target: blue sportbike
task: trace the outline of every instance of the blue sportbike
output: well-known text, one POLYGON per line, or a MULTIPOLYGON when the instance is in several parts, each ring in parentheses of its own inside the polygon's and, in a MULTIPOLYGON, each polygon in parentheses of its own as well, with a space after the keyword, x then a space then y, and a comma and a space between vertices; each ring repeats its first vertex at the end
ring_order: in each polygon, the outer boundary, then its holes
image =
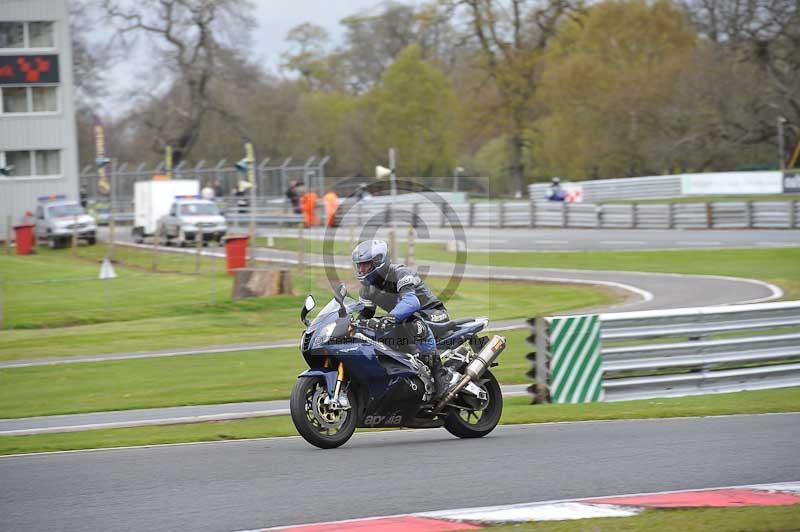
POLYGON ((309 369, 299 376, 292 390, 290 408, 292 420, 299 433, 310 443, 321 448, 336 448, 348 441, 357 427, 379 427, 444 428, 454 435, 463 438, 481 437, 491 432, 501 418, 503 403, 501 389, 490 369, 505 347, 505 338, 478 336, 488 324, 487 318, 463 319, 440 323, 426 322, 437 339, 437 352, 448 375, 448 387, 439 397, 435 396, 434 380, 427 366, 415 356, 396 345, 391 346, 372 325, 373 321, 356 318, 363 304, 348 297, 343 284, 328 303, 309 324, 307 316, 315 306, 314 298, 308 295, 299 316, 307 327, 302 336, 300 349, 309 369))

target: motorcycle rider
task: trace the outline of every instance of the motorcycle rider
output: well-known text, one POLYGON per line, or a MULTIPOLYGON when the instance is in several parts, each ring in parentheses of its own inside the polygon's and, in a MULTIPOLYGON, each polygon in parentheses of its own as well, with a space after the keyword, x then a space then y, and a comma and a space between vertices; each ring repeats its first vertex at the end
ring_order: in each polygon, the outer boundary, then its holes
POLYGON ((355 274, 361 285, 359 296, 365 307, 360 314, 360 318, 373 320, 376 329, 385 333, 396 332, 407 339, 412 336, 419 357, 430 369, 436 387, 435 398, 441 397, 446 390, 448 382, 448 374, 446 369, 442 367, 441 360, 436 351, 436 342, 433 334, 425 322, 413 314, 418 313, 430 321, 441 322, 449 321, 449 316, 443 303, 435 297, 431 291, 414 271, 403 264, 391 264, 387 243, 381 240, 366 240, 357 245, 352 252, 352 258, 355 274), (387 311, 387 315, 377 319, 373 318, 377 307, 387 311))

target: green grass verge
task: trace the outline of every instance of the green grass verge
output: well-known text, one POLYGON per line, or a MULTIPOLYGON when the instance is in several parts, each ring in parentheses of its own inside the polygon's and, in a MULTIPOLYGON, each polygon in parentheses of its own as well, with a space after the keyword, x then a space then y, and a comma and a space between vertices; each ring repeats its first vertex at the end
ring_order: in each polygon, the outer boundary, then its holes
MULTIPOLYGON (((608 252, 523 252, 507 253, 467 252, 466 261, 471 264, 514 267, 625 271, 731 276, 762 280, 778 285, 785 291, 787 299, 800 299, 800 247, 794 248, 763 249, 677 250, 608 252)), ((420 243, 415 246, 417 259, 422 260, 453 263, 456 259, 456 253, 448 252, 443 244, 420 243)), ((290 238, 275 239, 276 248, 296 251, 300 241, 290 238)), ((303 245, 307 252, 322 252, 322 241, 304 240, 303 245)), ((335 254, 346 254, 350 244, 345 242, 335 242, 334 249, 335 254)), ((401 244, 401 257, 406 252, 401 244)))
POLYGON ((288 398, 295 379, 307 366, 296 348, 279 349, 200 355, 28 367, 0 370, 0 418, 7 418, 190 405, 254 401, 288 398))
MULTIPOLYGON (((303 360, 294 348, 174 357, 168 357, 7 369, 0 370, 0 416, 5 418, 198 404, 264 400, 287 398, 295 376, 305 368, 303 360)), ((532 363, 525 357, 533 348, 526 340, 530 332, 525 328, 500 333, 508 339, 507 347, 493 371, 502 384, 527 384, 530 380, 525 376, 532 363)))
MULTIPOLYGON (((99 247, 80 247, 81 257, 72 257, 70 250, 43 250, 37 255, 25 257, 0 257, 0 275, 4 300, 5 330, 0 332, 0 360, 121 352, 138 352, 174 348, 295 339, 302 330, 298 315, 303 296, 310 291, 322 305, 331 297, 321 270, 307 269, 304 276, 294 278, 295 295, 231 301, 232 279, 223 273, 192 274, 147 272, 140 266, 149 260, 150 251, 117 247, 117 279, 102 281, 96 279, 99 268, 99 247)), ((487 315, 494 320, 524 317, 534 313, 548 313, 609 304, 621 300, 620 295, 605 290, 566 285, 465 280, 446 302, 453 316, 487 315)), ((176 271, 193 267, 194 257, 165 254, 176 271)), ((428 282, 434 291, 442 291, 447 280, 432 277, 428 282)), ((358 290, 354 282, 350 291, 358 290)))
MULTIPOLYGON (((511 424, 590 420, 635 419, 662 417, 675 417, 800 411, 800 388, 783 389, 666 399, 657 399, 610 403, 599 403, 575 405, 531 405, 527 397, 506 398, 502 423, 511 424)), ((0 436, 0 454, 6 454, 188 442, 224 440, 297 435, 288 415, 269 418, 150 427, 96 430, 70 433, 12 436, 0 436)))
POLYGON ((632 517, 598 518, 575 521, 546 521, 491 527, 486 529, 493 532, 510 531, 541 532, 572 532, 576 530, 582 530, 594 532, 641 532, 659 530, 690 530, 696 532, 753 532, 796 531, 800 522, 800 505, 785 506, 725 508, 681 509, 652 509, 632 517))
MULTIPOLYGON (((296 376, 307 368, 296 347, 275 349, 172 357, 165 357, 0 369, 0 418, 9 418, 176 406, 256 401, 288 398, 296 376)), ((525 375, 531 364, 524 356, 532 349, 525 339, 529 334, 526 328, 502 333, 508 340, 508 348, 493 371, 502 384, 518 384, 530 382, 525 375)))

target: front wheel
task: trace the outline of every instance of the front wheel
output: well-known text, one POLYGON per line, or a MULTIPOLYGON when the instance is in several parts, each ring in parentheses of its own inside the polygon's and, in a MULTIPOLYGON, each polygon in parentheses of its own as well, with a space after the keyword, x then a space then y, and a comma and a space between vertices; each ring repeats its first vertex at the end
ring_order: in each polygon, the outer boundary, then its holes
POLYGON ((348 397, 351 407, 347 410, 333 410, 329 408, 327 400, 328 395, 323 378, 308 376, 299 376, 293 387, 290 402, 290 410, 293 423, 300 434, 304 439, 313 445, 323 449, 336 448, 347 442, 354 432, 356 427, 356 407, 354 394, 348 390, 348 397))
POLYGON ((488 395, 488 402, 483 410, 478 411, 452 408, 445 421, 445 429, 452 434, 460 438, 477 438, 489 434, 497 425, 501 417, 503 406, 503 398, 501 388, 491 371, 486 371, 477 383, 486 390, 488 395))

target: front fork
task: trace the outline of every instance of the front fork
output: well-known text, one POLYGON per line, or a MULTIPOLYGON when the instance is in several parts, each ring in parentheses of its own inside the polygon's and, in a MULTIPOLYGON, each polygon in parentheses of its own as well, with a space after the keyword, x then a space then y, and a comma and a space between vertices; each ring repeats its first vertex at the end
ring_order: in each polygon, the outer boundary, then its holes
POLYGON ((349 402, 345 393, 344 397, 340 397, 341 388, 345 377, 345 369, 342 361, 340 361, 338 365, 336 382, 333 396, 331 402, 331 408, 336 409, 349 407, 349 402))
POLYGON ((333 409, 349 409, 350 405, 347 397, 347 393, 342 394, 342 388, 345 378, 345 370, 343 362, 340 361, 337 368, 335 384, 333 384, 332 379, 334 372, 329 369, 331 365, 331 358, 326 358, 323 365, 326 371, 324 375, 328 394, 329 407, 333 409))
POLYGON ((309 376, 320 377, 324 380, 327 393, 326 404, 334 409, 348 409, 351 407, 347 395, 347 386, 345 382, 346 377, 345 370, 343 363, 339 362, 338 367, 335 371, 331 369, 331 358, 326 358, 321 369, 310 369, 302 373, 301 376, 309 376))

